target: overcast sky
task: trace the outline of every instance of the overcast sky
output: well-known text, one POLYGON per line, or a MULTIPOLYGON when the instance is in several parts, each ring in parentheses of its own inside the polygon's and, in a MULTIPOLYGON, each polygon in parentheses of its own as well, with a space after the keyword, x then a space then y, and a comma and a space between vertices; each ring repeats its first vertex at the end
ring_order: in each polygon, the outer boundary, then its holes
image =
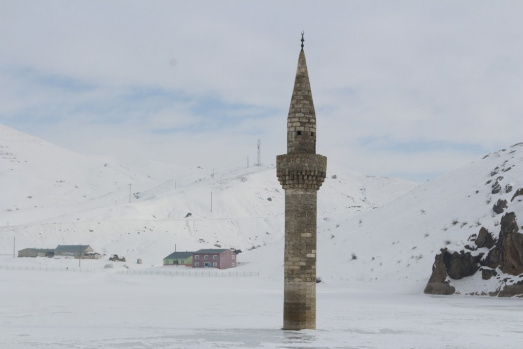
POLYGON ((317 119, 317 152, 328 157, 330 166, 347 168, 368 174, 424 180, 480 159, 485 154, 523 141, 523 1, 159 1, 5 1, 0 1, 0 123, 79 152, 154 159, 193 166, 214 167, 243 166, 257 162, 257 139, 262 139, 262 164, 275 164, 275 155, 286 153, 286 121, 300 48, 300 31, 305 30, 305 49, 317 119))

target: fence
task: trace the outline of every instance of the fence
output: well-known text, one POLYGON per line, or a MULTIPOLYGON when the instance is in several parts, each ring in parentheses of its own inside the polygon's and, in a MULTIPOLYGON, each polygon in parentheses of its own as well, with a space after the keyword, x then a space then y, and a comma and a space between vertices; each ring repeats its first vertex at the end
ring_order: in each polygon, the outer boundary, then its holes
POLYGON ((173 277, 177 276, 188 277, 255 277, 259 276, 259 272, 247 271, 229 271, 207 270, 197 271, 193 270, 189 271, 177 271, 155 270, 128 270, 121 270, 117 271, 118 274, 129 275, 140 275, 163 276, 168 276, 173 277))
MULTIPOLYGON (((259 271, 255 272, 251 271, 229 271, 207 270, 195 271, 197 270, 185 271, 150 270, 141 270, 128 269, 124 270, 117 270, 116 273, 123 275, 139 275, 162 276, 166 276, 173 277, 177 276, 186 277, 259 277, 259 271)), ((27 271, 75 272, 87 272, 85 273, 97 272, 93 269, 87 269, 63 267, 33 266, 0 266, 0 270, 27 271)))
POLYGON ((1 266, 0 264, 0 270, 26 271, 47 271, 70 272, 94 272, 95 270, 77 268, 61 267, 36 266, 1 266))

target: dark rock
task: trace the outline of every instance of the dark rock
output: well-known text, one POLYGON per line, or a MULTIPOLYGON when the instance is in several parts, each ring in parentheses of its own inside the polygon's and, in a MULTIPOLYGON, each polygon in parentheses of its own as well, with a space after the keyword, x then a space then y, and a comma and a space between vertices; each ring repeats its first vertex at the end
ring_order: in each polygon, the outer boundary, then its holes
POLYGON ((510 171, 512 167, 507 167, 509 168, 503 169, 503 173, 504 172, 510 171))
POLYGON ((517 283, 517 284, 505 286, 498 294, 497 296, 500 297, 512 297, 516 296, 521 297, 523 296, 523 284, 519 283, 517 283))
POLYGON ((502 258, 501 257, 501 253, 500 249, 496 246, 495 247, 491 249, 482 264, 486 266, 494 269, 500 266, 502 258))
POLYGON ((446 267, 444 261, 444 254, 447 253, 446 250, 441 250, 443 251, 435 256, 435 261, 432 268, 432 274, 428 282, 424 291, 425 294, 450 295, 455 293, 455 289, 447 280, 447 274, 446 267))
POLYGON ((499 171, 499 167, 497 167, 492 171, 491 171, 490 175, 492 176, 496 175, 499 171))
POLYGON ((446 252, 443 255, 443 261, 445 265, 447 274, 451 278, 456 280, 473 275, 478 270, 480 266, 479 262, 480 256, 472 256, 470 252, 459 252, 461 253, 455 252, 452 253, 446 252))
POLYGON ((523 194, 523 188, 519 188, 515 193, 512 198, 511 201, 511 202, 518 196, 522 196, 523 194))
POLYGON ((493 210, 496 214, 500 214, 503 213, 505 208, 507 208, 507 201, 503 199, 498 199, 497 203, 493 205, 493 210))
MULTIPOLYGON (((484 254, 480 253, 476 257, 466 250, 451 253, 445 248, 436 256, 431 275, 424 292, 428 294, 438 294, 443 295, 457 293, 451 281, 473 275, 479 271, 483 280, 496 279, 491 281, 498 283, 498 290, 488 293, 492 296, 509 297, 516 296, 523 297, 523 235, 520 231, 514 211, 503 215, 500 221, 500 231, 497 239, 482 226, 475 240, 475 245, 479 248, 489 248, 487 256, 482 260, 484 254), (506 285, 509 278, 499 278, 504 274, 520 276, 520 280, 517 284, 506 285)), ((506 200, 498 201, 500 207, 506 207, 506 200)), ((467 250, 475 247, 466 245, 467 250)), ((474 241, 471 236, 468 241, 474 241)))
POLYGON ((433 283, 429 282, 424 290, 425 295, 426 294, 443 295, 451 295, 455 293, 455 287, 446 282, 447 281, 440 283, 433 283))
POLYGON ((491 277, 496 276, 497 276, 497 273, 495 269, 488 268, 482 267, 480 269, 482 273, 482 279, 485 280, 489 280, 491 277))
POLYGON ((492 194, 496 194, 500 192, 502 187, 501 186, 498 182, 495 182, 492 187, 492 194))
POLYGON ((498 176, 495 181, 492 185, 492 194, 496 194, 500 192, 502 187, 501 186, 500 182, 503 180, 503 176, 498 176))
POLYGON ((506 193, 510 193, 512 191, 513 187, 509 184, 508 183, 505 187, 505 191, 506 193))
POLYGON ((483 227, 481 227, 480 232, 479 230, 478 236, 475 242, 476 246, 480 248, 486 247, 490 249, 494 246, 496 241, 488 230, 483 227))
POLYGON ((519 229, 517 224, 515 212, 511 212, 504 215, 501 220, 501 227, 498 245, 501 252, 501 270, 505 273, 513 275, 518 275, 523 273, 523 234, 519 233, 519 229))

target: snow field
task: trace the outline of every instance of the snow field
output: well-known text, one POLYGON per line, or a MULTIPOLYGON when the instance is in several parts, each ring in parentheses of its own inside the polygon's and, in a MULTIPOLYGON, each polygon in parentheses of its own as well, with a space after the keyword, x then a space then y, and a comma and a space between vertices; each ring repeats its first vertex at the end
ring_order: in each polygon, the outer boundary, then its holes
POLYGON ((0 270, 0 346, 5 348, 274 348, 519 348, 523 333, 521 329, 523 306, 518 299, 495 299, 483 297, 441 297, 405 292, 404 285, 381 283, 370 284, 332 280, 317 285, 317 329, 297 332, 279 330, 282 323, 283 282, 265 277, 243 278, 137 276, 116 274, 113 270, 90 273, 18 271, 0 270))

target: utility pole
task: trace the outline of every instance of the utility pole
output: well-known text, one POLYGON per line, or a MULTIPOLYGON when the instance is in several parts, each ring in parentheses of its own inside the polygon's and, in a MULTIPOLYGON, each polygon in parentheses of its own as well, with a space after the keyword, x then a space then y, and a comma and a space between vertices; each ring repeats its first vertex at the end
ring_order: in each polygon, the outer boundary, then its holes
POLYGON ((261 166, 261 139, 258 139, 257 145, 258 157, 258 161, 257 166, 261 166))

